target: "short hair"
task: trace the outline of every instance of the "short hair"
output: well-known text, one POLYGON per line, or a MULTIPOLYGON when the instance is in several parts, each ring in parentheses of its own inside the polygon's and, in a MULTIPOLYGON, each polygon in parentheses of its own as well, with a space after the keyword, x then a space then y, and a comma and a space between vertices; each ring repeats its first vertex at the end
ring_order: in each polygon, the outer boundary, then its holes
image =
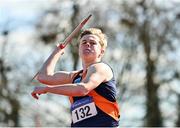
POLYGON ((96 28, 91 28, 83 30, 81 34, 80 34, 78 39, 80 40, 83 36, 90 34, 97 35, 95 36, 99 37, 100 41, 101 42, 99 42, 102 48, 105 49, 106 49, 107 45, 107 37, 106 36, 100 29, 96 28))

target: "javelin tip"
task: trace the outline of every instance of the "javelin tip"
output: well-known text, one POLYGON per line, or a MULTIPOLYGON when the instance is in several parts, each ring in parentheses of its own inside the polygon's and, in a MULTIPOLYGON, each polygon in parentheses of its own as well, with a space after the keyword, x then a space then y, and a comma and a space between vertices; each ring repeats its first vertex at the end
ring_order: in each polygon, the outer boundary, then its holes
POLYGON ((91 18, 92 14, 91 14, 85 19, 89 20, 91 18))
POLYGON ((87 17, 91 17, 93 15, 91 14, 87 17))
POLYGON ((92 14, 91 14, 80 24, 82 25, 86 24, 87 21, 91 18, 92 14))

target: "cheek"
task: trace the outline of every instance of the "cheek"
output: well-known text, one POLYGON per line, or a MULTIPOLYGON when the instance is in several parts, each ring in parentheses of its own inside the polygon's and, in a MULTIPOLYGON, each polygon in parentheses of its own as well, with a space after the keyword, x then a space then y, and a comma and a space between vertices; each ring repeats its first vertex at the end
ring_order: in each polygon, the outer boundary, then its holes
POLYGON ((99 46, 95 47, 96 50, 98 54, 101 53, 101 46, 99 46))

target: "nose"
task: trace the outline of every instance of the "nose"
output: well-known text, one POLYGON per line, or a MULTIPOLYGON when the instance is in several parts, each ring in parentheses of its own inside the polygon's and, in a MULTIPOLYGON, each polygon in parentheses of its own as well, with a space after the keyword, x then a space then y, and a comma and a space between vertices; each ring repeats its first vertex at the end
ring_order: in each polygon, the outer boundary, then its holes
POLYGON ((90 47, 90 43, 88 42, 86 42, 86 46, 89 47, 90 47))

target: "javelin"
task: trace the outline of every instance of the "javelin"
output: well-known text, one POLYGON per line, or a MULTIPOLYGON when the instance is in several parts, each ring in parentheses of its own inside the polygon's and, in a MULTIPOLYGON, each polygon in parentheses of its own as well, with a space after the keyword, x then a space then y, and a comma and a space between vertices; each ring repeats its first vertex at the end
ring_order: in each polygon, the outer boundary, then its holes
MULTIPOLYGON (((64 41, 64 42, 58 45, 59 48, 62 49, 66 47, 67 45, 68 44, 72 41, 73 37, 78 33, 87 22, 91 17, 92 16, 91 13, 88 17, 83 20, 82 21, 79 25, 78 23, 78 25, 72 32, 64 41)), ((31 80, 31 82, 32 82, 34 78, 38 75, 39 71, 38 71, 31 80)))

